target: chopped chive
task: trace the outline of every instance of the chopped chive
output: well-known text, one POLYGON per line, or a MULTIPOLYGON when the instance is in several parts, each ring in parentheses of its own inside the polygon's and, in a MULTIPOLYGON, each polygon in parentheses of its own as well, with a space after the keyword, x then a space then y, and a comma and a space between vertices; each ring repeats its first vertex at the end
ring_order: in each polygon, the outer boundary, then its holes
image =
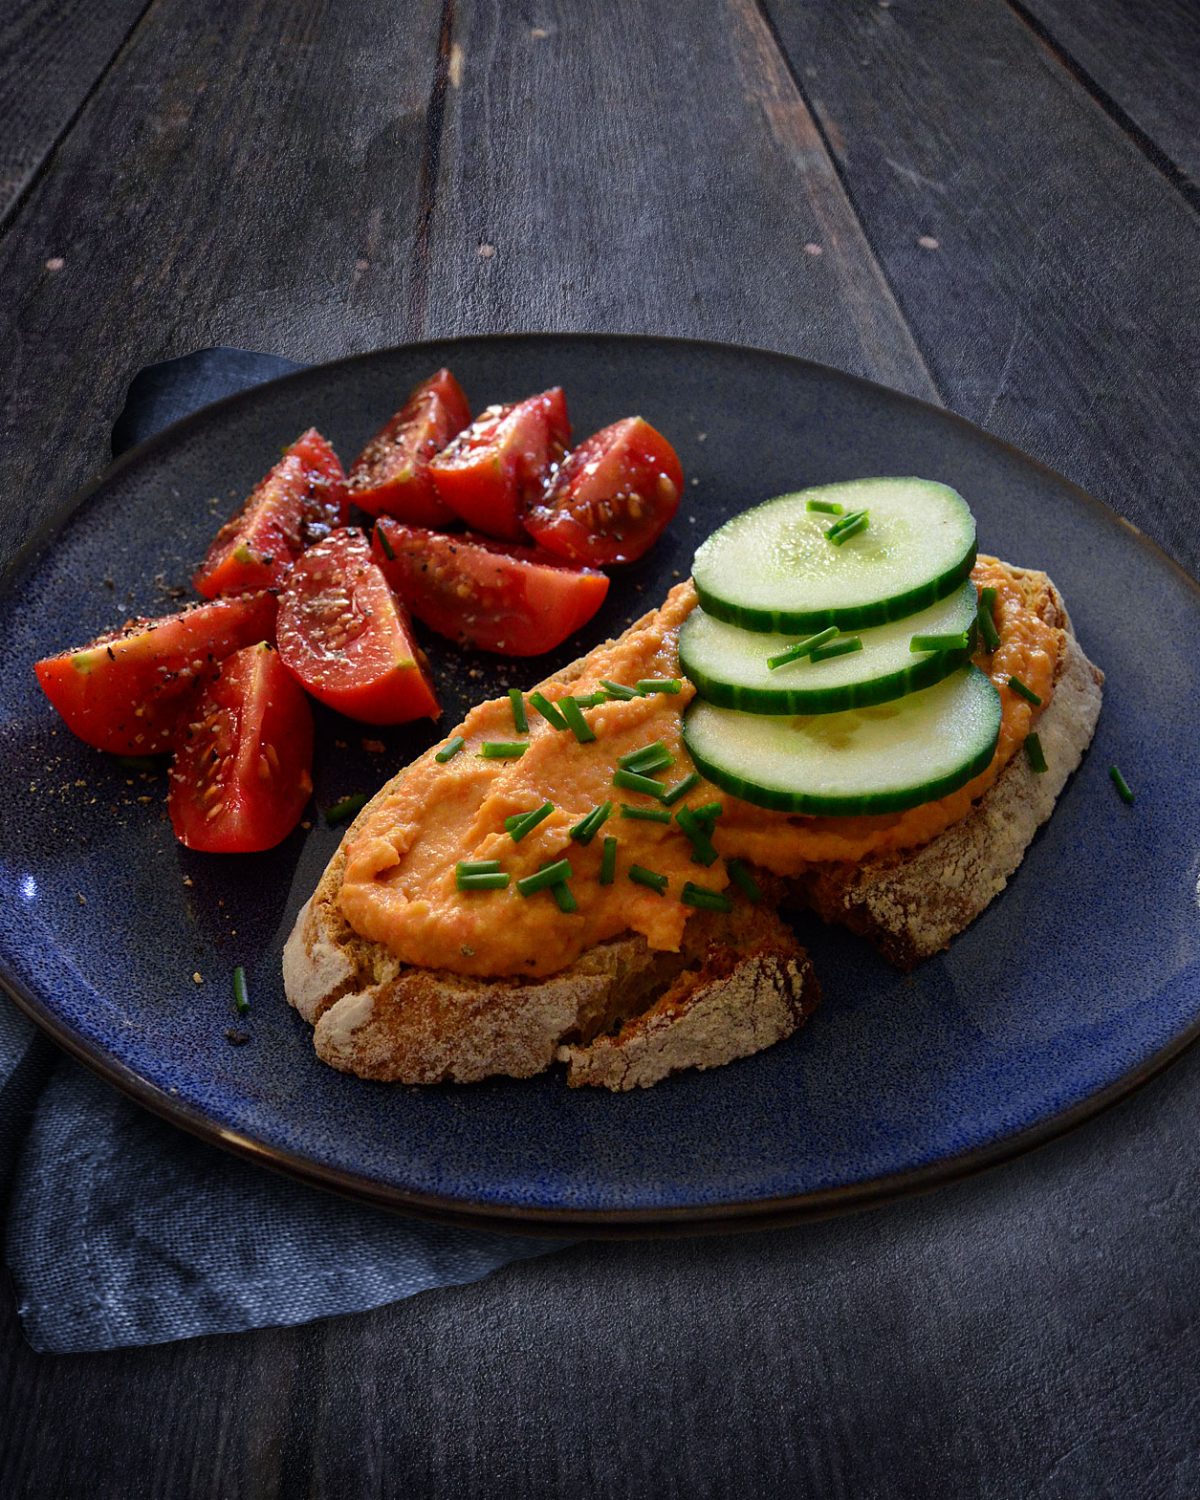
POLYGON ((552 885, 551 891, 560 911, 566 913, 575 912, 578 908, 578 904, 568 885, 564 882, 552 885))
POLYGON ((1008 686, 1021 697, 1034 706, 1041 706, 1043 701, 1042 697, 1028 687, 1016 676, 1010 675, 1008 682, 1008 686))
POLYGON ((497 871, 474 874, 461 874, 455 877, 457 888, 461 891, 503 889, 508 886, 511 876, 506 872, 497 871))
POLYGON ((602 689, 590 695, 577 696, 576 699, 581 708, 595 707, 608 700, 608 696, 602 689))
POLYGON ((456 735, 446 742, 433 758, 439 763, 446 763, 463 750, 465 746, 464 736, 456 735))
POLYGON ((557 730, 564 731, 567 727, 567 722, 557 707, 552 703, 539 690, 529 694, 528 703, 557 730))
POLYGON ((1112 764, 1109 769, 1109 775, 1123 801, 1127 804, 1132 805, 1134 801, 1134 795, 1117 766, 1112 764))
POLYGON ((239 1014, 245 1014, 250 1007, 244 967, 238 964, 233 971, 233 991, 235 1011, 239 1014))
POLYGON ((844 515, 844 508, 840 503, 835 502, 809 499, 806 504, 806 511, 812 513, 830 514, 836 516, 844 515))
POLYGON ((730 877, 738 886, 750 901, 756 903, 762 899, 762 890, 754 879, 749 869, 741 860, 731 859, 726 862, 726 868, 730 877))
POLYGON ((630 866, 627 873, 630 880, 634 883, 653 889, 660 895, 664 894, 669 884, 668 877, 635 864, 630 866))
POLYGON ((636 685, 638 693, 643 695, 658 694, 678 695, 681 691, 681 680, 673 678, 668 679, 640 679, 636 685))
POLYGON ((777 655, 767 659, 768 668, 774 670, 809 655, 816 649, 833 640, 838 635, 838 627, 830 625, 819 632, 796 643, 777 655))
POLYGON ((505 826, 513 842, 519 842, 554 811, 554 803, 547 801, 538 808, 522 815, 505 819, 505 826))
POLYGON ((844 542, 867 528, 869 524, 869 518, 867 512, 863 511, 847 517, 824 533, 827 539, 835 546, 841 546, 844 542))
POLYGON ((813 663, 817 663, 847 654, 857 652, 863 649, 861 638, 857 636, 852 636, 835 641, 828 645, 820 647, 811 653, 811 659, 813 663))
POLYGON ((683 886, 680 899, 683 904, 699 909, 727 912, 732 911, 732 901, 722 892, 715 891, 686 882, 683 886))
POLYGON ((691 809, 693 816, 703 821, 712 821, 723 814, 723 805, 718 799, 708 803, 700 805, 691 809))
POLYGON ((521 758, 530 746, 527 742, 512 742, 484 741, 480 746, 479 754, 482 758, 491 759, 512 759, 521 758))
POLYGON ((582 844, 588 845, 612 813, 613 805, 610 800, 592 809, 588 814, 569 830, 569 836, 582 844))
POLYGON ((691 844, 693 862, 708 866, 716 861, 718 854, 712 843, 709 830, 693 811, 685 807, 680 809, 675 815, 675 820, 691 844))
POLYGON ((508 693, 515 731, 520 734, 528 734, 528 723, 523 696, 519 689, 511 688, 508 693))
POLYGON ((995 588, 986 588, 982 592, 977 611, 978 625, 988 651, 993 653, 1000 644, 1000 637, 994 619, 994 607, 996 592, 995 588))
POLYGON ((374 535, 378 538, 381 548, 386 558, 390 561, 395 561, 395 553, 387 536, 385 529, 376 523, 374 530, 374 535))
POLYGON ((352 817, 370 800, 369 794, 363 793, 349 795, 325 810, 324 815, 327 826, 333 826, 347 820, 352 817))
POLYGON ((544 866, 537 871, 517 881, 517 891, 525 897, 560 883, 570 878, 572 870, 569 860, 564 858, 544 866))
POLYGON ((1039 735, 1035 731, 1026 736, 1024 743, 1025 752, 1031 769, 1036 773, 1045 773, 1048 769, 1039 735))
POLYGON ((701 779, 698 772, 694 771, 675 784, 661 795, 661 800, 666 806, 670 806, 692 791, 699 784, 701 779))
POLYGON ((650 777, 619 768, 612 777, 612 784, 629 790, 638 791, 661 800, 665 790, 662 783, 650 777))
POLYGON ((910 653, 965 650, 969 642, 968 632, 922 635, 914 635, 910 640, 910 653))
POLYGON ((642 695, 636 690, 602 678, 601 686, 611 697, 620 700, 631 700, 642 695))
POLYGON ((647 821, 669 824, 672 816, 669 810, 665 808, 656 808, 636 807, 622 803, 620 809, 620 816, 624 819, 647 821))
POLYGON ((472 875, 498 872, 501 868, 500 860, 469 861, 461 861, 456 864, 456 875, 472 875))
POLYGON ((994 615, 994 611, 997 597, 997 589, 993 585, 985 588, 981 591, 980 601, 989 612, 994 615))
POLYGON ((615 877, 616 861, 618 842, 614 836, 606 836, 603 842, 602 860, 599 881, 600 885, 612 885, 615 877))
POLYGON ((619 757, 618 764, 621 768, 640 774, 646 774, 666 768, 674 763, 674 756, 662 741, 658 741, 619 757))
POLYGON ((584 718, 580 705, 574 697, 568 695, 561 699, 557 705, 566 723, 579 743, 587 743, 595 741, 597 736, 584 718))

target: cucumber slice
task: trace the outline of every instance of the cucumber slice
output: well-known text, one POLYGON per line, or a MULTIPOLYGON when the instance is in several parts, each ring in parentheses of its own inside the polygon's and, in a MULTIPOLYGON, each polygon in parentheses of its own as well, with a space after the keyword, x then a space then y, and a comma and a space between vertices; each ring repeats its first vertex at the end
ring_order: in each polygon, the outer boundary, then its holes
POLYGON ((679 641, 680 664, 703 698, 712 704, 758 714, 823 714, 882 703, 936 684, 972 656, 978 595, 969 579, 950 595, 918 613, 861 632, 862 651, 815 663, 806 657, 771 671, 766 662, 795 642, 795 634, 754 633, 716 619, 700 609, 694 609, 682 626, 679 641), (966 649, 915 654, 909 648, 914 634, 934 635, 967 633, 966 649))
POLYGON ((1000 696, 989 678, 976 667, 966 666, 932 687, 882 705, 819 716, 767 716, 744 713, 695 700, 684 718, 684 741, 698 768, 717 786, 756 805, 786 812, 843 816, 901 811, 948 794, 981 773, 994 755, 1001 722, 1000 696))
POLYGON ((829 485, 779 497, 734 517, 705 541, 696 554, 692 573, 700 600, 708 615, 755 631, 807 632, 835 623, 843 631, 882 624, 925 608, 952 591, 968 575, 976 556, 975 522, 962 496, 946 485, 917 478, 870 478, 829 485), (809 499, 840 504, 845 514, 867 508, 870 525, 838 547, 824 536, 837 516, 806 510, 809 499))

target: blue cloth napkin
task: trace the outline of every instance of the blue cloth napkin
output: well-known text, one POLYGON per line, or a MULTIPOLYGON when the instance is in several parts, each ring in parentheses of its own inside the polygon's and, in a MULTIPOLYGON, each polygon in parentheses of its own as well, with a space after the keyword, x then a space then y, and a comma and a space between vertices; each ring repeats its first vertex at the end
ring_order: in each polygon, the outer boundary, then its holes
MULTIPOLYGON (((237 1160, 163 1123, 60 1054, 0 996, 0 1194, 8 1194, 6 1252, 26 1336, 35 1350, 57 1353, 95 1351, 275 1325, 291 1325, 386 1304, 429 1288, 473 1282, 505 1264, 560 1248, 558 1242, 481 1233, 401 1218, 309 1189, 237 1160)), ((301 367, 283 358, 215 348, 151 367, 137 374, 113 431, 114 455, 204 404, 301 367)))

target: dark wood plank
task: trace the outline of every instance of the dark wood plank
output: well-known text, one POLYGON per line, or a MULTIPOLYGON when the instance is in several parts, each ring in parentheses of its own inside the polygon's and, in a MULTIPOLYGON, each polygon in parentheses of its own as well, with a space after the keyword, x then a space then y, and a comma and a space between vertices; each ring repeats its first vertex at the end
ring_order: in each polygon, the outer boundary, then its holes
POLYGON ((800 82, 821 123, 862 221, 948 404, 1082 483, 1194 566, 1199 564, 1193 500, 1200 487, 1200 451, 1192 437, 1200 358, 1195 311, 1200 302, 1200 218, 1003 0, 948 6, 914 0, 884 7, 872 0, 830 0, 799 8, 764 0, 800 82))
POLYGON ((1187 179, 1193 206, 1200 205, 1200 129, 1196 128, 1200 88, 1200 12, 1192 0, 1096 0, 1083 6, 1076 0, 1013 0, 1014 8, 1031 20, 1079 73, 1107 110, 1142 136, 1149 151, 1161 153, 1165 169, 1174 168, 1187 179))
POLYGON ((25 0, 0 11, 0 145, 0 225, 4 221, 71 120, 146 10, 149 0, 25 0))

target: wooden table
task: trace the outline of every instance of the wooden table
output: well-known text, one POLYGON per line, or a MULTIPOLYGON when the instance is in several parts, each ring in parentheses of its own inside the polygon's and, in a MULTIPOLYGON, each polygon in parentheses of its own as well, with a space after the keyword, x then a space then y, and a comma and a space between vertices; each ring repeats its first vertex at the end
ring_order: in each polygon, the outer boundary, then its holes
MULTIPOLYGON (((461 1, 10 0, 0 11, 1 544, 3 555, 105 461, 109 428, 138 366, 218 342, 315 360, 430 336, 483 331, 601 329, 694 335, 797 352, 950 406, 1089 487, 1196 571, 1200 280, 1200 21, 1191 0, 762 0, 533 0, 523 5, 461 1)), ((966 1185, 852 1220, 739 1239, 585 1246, 366 1316, 99 1357, 35 1357, 0 1298, 0 1493, 9 1496, 466 1495, 1194 1495, 1200 1491, 1197 1364, 1200 1359, 1200 1056, 1191 1054, 1138 1097, 1062 1142, 966 1185)))

